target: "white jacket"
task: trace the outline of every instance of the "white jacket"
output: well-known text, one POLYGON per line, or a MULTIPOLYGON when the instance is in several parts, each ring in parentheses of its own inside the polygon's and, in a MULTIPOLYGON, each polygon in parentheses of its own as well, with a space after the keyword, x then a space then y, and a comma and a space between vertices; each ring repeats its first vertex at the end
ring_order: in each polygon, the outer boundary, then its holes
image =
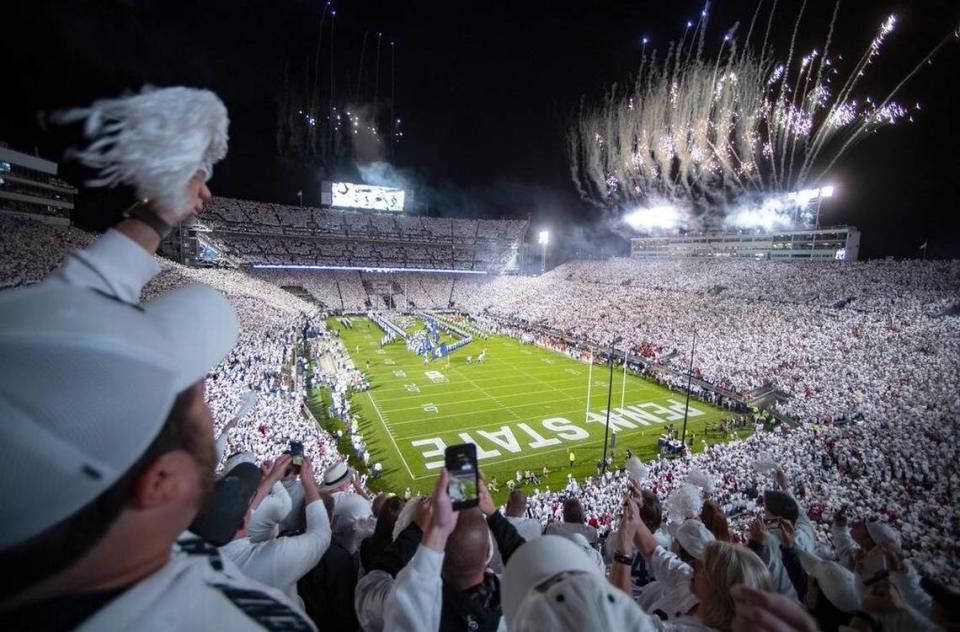
POLYGON ((271 622, 286 624, 290 630, 315 630, 314 625, 301 609, 280 591, 263 585, 243 574, 236 566, 212 549, 211 554, 188 554, 176 551, 164 567, 131 587, 84 622, 78 629, 83 632, 104 632, 136 630, 140 632, 166 632, 172 630, 225 630, 248 631, 270 629, 258 622, 257 617, 269 617, 271 622), (221 570, 216 569, 216 564, 223 565, 221 570))
POLYGON ((297 581, 317 564, 329 546, 331 539, 331 532, 325 507, 322 501, 317 500, 306 506, 306 531, 300 535, 277 538, 266 542, 254 543, 247 537, 235 540, 220 548, 222 555, 231 560, 248 576, 270 586, 280 589, 294 601, 299 602, 296 587, 297 581))
POLYGON ((699 603, 689 588, 694 573, 691 566, 683 562, 675 554, 658 545, 648 561, 649 572, 655 580, 643 588, 638 602, 644 611, 652 614, 660 610, 671 620, 683 616, 699 603))
POLYGON ((290 496, 285 487, 278 481, 273 486, 269 494, 265 497, 253 513, 247 531, 250 541, 255 543, 268 541, 277 537, 279 533, 279 525, 292 510, 292 502, 290 496))
MULTIPOLYGON (((435 551, 426 546, 420 545, 410 562, 398 573, 386 597, 383 607, 383 617, 384 629, 393 632, 433 632, 439 630, 443 603, 443 592, 441 575, 444 553, 435 551)), ((505 617, 499 617, 498 632, 506 632, 505 617)))

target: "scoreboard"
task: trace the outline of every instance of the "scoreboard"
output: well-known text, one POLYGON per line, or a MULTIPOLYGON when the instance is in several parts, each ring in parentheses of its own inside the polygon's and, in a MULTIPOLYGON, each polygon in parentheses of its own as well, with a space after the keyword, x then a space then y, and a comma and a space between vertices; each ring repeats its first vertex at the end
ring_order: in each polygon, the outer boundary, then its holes
POLYGON ((323 193, 323 202, 335 208, 354 209, 402 213, 407 196, 407 192, 398 188, 346 182, 330 182, 330 199, 327 199, 327 191, 323 193))

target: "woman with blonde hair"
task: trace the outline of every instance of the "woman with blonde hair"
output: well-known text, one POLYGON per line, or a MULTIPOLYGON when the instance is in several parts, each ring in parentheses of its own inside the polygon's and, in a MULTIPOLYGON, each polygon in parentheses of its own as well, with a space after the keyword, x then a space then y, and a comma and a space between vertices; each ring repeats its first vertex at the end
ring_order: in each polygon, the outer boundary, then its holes
POLYGON ((701 602, 691 611, 691 617, 702 623, 704 627, 719 630, 730 630, 735 612, 735 602, 730 590, 738 585, 770 592, 774 588, 767 567, 759 557, 745 546, 715 540, 706 545, 701 559, 693 562, 694 575, 691 584, 691 590, 701 602))
POLYGON ((688 578, 689 591, 696 600, 687 610, 677 613, 648 613, 666 615, 667 620, 660 623, 657 627, 667 630, 701 631, 710 630, 726 631, 731 629, 735 613, 735 602, 730 590, 739 585, 762 591, 772 591, 773 585, 769 572, 763 561, 745 546, 714 540, 704 541, 700 550, 693 553, 689 561, 685 561, 660 547, 653 535, 640 518, 636 501, 628 498, 616 540, 617 549, 611 582, 632 596, 628 573, 618 572, 617 565, 626 564, 632 559, 635 550, 654 563, 655 572, 665 573, 664 581, 679 578, 688 578))

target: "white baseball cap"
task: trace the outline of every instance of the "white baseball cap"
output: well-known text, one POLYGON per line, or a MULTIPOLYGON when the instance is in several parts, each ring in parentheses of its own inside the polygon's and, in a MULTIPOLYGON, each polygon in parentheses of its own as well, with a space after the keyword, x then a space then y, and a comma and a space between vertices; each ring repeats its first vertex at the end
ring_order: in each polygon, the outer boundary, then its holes
POLYGON ((93 289, 73 286, 54 279, 31 287, 0 294, 0 433, 0 496, 4 499, 0 513, 0 549, 16 545, 69 517, 109 488, 140 458, 161 429, 177 395, 198 381, 228 353, 236 341, 239 326, 233 307, 220 293, 204 285, 190 285, 166 294, 142 306, 129 304, 93 289))
POLYGON ((700 520, 694 519, 688 519, 679 527, 673 537, 685 551, 697 559, 701 558, 707 544, 715 539, 713 535, 700 520))
POLYGON ((631 597, 605 579, 601 574, 575 571, 560 574, 529 591, 508 623, 509 629, 519 632, 545 630, 579 632, 583 630, 629 630, 637 632, 658 630, 653 617, 645 613, 631 597))
POLYGON ((513 627, 513 618, 527 595, 533 588, 553 577, 566 572, 577 571, 601 575, 596 565, 579 546, 566 537, 554 535, 545 535, 521 545, 511 557, 504 570, 501 582, 501 607, 509 629, 513 627))
POLYGON ((802 567, 807 574, 815 579, 823 594, 836 608, 846 613, 853 613, 861 609, 861 601, 856 585, 856 579, 854 573, 833 561, 820 558, 806 551, 799 550, 797 554, 802 567))
POLYGON ((871 539, 877 544, 884 544, 895 547, 899 549, 901 546, 901 538, 900 534, 894 527, 889 524, 876 519, 869 519, 865 521, 865 526, 871 539))

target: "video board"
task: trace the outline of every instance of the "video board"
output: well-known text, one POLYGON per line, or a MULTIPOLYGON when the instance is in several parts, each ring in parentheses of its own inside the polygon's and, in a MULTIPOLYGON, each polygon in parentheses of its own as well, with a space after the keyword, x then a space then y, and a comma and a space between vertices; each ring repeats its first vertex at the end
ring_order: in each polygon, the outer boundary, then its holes
POLYGON ((405 190, 389 187, 343 182, 332 182, 332 206, 341 208, 364 209, 379 211, 402 212, 404 207, 405 190))

